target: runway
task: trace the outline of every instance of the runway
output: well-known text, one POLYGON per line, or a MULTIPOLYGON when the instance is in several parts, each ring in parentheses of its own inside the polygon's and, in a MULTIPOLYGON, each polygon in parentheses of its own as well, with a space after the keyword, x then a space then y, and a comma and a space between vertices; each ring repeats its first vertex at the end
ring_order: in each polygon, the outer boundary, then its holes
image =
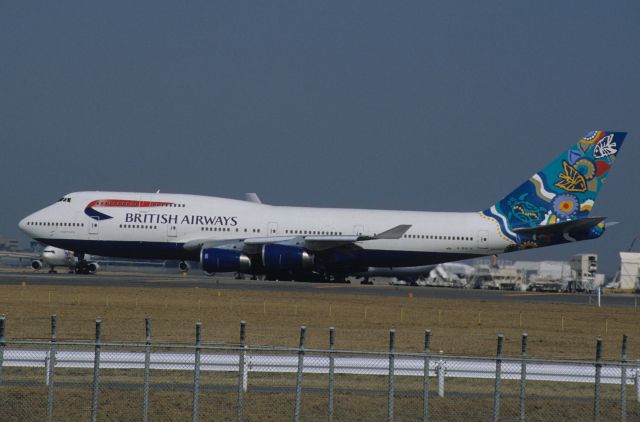
MULTIPOLYGON (((284 291, 302 293, 327 293, 372 296, 405 297, 410 294, 417 298, 428 298, 454 300, 497 301, 520 302, 548 304, 574 304, 595 305, 597 300, 595 295, 582 294, 525 292, 402 286, 346 284, 241 280, 223 276, 208 276, 194 273, 186 275, 177 274, 128 272, 110 272, 104 271, 96 275, 81 275, 61 273, 54 274, 24 271, 0 271, 0 285, 57 285, 150 288, 199 288, 262 291, 284 291)), ((629 294, 611 294, 602 296, 601 302, 603 307, 636 307, 638 303, 637 296, 629 294)))

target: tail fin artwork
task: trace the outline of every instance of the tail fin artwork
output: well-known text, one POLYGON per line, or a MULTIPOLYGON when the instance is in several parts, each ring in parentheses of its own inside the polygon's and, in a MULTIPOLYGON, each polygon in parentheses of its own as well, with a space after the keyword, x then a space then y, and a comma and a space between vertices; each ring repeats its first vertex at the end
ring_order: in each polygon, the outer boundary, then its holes
POLYGON ((499 225, 501 234, 513 243, 511 249, 520 249, 599 237, 604 231, 603 219, 587 218, 604 183, 610 169, 623 144, 627 132, 592 131, 552 162, 490 208, 481 212, 485 217, 494 220, 499 225))

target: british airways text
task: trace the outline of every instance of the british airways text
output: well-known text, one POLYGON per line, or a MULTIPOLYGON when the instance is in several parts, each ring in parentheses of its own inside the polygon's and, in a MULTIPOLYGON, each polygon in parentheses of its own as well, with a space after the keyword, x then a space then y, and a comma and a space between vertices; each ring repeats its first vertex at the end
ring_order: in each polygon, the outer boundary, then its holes
POLYGON ((135 213, 125 213, 125 222, 130 223, 144 223, 167 224, 174 224, 203 225, 232 226, 237 226, 238 222, 238 217, 234 216, 217 216, 195 215, 185 215, 180 218, 180 216, 176 214, 135 213))

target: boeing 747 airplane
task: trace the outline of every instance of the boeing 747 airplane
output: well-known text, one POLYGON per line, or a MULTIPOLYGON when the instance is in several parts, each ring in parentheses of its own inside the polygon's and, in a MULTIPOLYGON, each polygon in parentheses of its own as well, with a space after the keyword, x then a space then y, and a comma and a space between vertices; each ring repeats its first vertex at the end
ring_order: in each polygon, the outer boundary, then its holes
POLYGON ((43 243, 71 251, 78 257, 78 272, 83 272, 88 264, 85 254, 127 258, 176 259, 185 261, 197 261, 206 273, 233 272, 263 274, 272 279, 340 279, 347 275, 366 271, 370 267, 397 267, 429 265, 525 249, 599 238, 605 230, 605 217, 590 217, 589 213, 626 136, 625 132, 592 131, 547 166, 489 208, 474 212, 427 212, 273 206, 254 200, 246 201, 204 196, 176 194, 115 192, 78 192, 65 195, 55 203, 32 214, 20 221, 19 226, 29 236, 43 243))

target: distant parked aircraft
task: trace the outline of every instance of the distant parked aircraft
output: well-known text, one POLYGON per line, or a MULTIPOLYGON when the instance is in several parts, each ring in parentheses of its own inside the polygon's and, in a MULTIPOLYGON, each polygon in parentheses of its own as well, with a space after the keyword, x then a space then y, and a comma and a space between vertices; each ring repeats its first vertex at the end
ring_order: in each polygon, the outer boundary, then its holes
POLYGON ((55 272, 55 267, 67 267, 71 272, 78 273, 95 274, 99 268, 99 263, 88 256, 85 256, 86 266, 81 270, 77 265, 79 260, 72 251, 66 250, 52 246, 46 246, 39 255, 35 253, 25 252, 0 252, 0 256, 22 259, 31 259, 31 267, 35 270, 39 270, 46 266, 49 266, 49 272, 55 272))
POLYGON ((117 257, 198 261, 206 273, 235 272, 260 274, 279 279, 340 279, 348 275, 364 272, 370 267, 399 267, 422 266, 519 250, 598 238, 605 230, 605 217, 590 217, 589 213, 626 136, 624 132, 592 131, 544 168, 496 203, 483 211, 469 212, 425 212, 295 207, 266 205, 252 196, 249 201, 179 194, 117 192, 77 192, 63 196, 59 201, 24 218, 18 226, 31 237, 46 244, 72 251, 79 261, 74 266, 84 273, 89 264, 85 254, 117 257))

